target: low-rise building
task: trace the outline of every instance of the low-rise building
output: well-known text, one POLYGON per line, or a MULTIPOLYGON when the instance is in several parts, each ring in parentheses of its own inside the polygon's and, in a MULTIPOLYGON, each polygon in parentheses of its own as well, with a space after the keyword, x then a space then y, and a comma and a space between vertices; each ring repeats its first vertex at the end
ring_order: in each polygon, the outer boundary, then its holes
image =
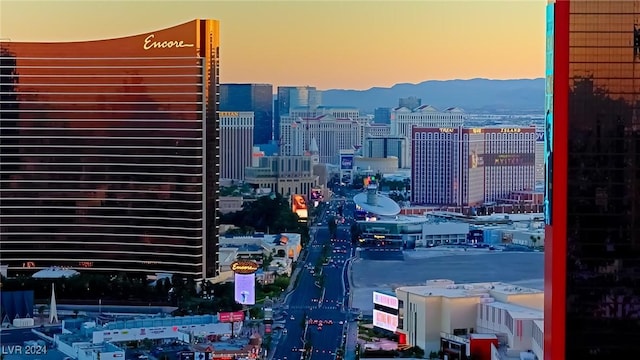
POLYGON ((544 295, 542 291, 498 282, 463 284, 456 284, 450 280, 429 280, 425 286, 398 287, 395 291, 398 302, 397 332, 401 343, 411 346, 418 346, 424 349, 426 353, 455 349, 461 354, 457 357, 450 353, 449 358, 468 359, 467 349, 470 345, 471 334, 494 334, 509 354, 532 351, 540 360, 542 357, 543 317, 544 295))
POLYGON ((410 216, 400 215, 393 217, 378 217, 373 221, 357 221, 361 232, 360 239, 360 243, 365 244, 374 243, 380 241, 398 243, 398 246, 407 249, 429 246, 447 244, 459 244, 466 243, 469 231, 469 224, 460 222, 434 221, 422 216, 410 216))

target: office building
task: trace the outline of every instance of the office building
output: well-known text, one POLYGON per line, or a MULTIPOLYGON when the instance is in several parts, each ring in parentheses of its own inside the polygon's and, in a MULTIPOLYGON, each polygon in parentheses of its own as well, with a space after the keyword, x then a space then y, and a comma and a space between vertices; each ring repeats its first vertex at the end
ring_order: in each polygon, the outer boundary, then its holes
POLYGON ((545 292, 545 359, 613 359, 634 356, 640 352, 640 342, 635 340, 640 334, 640 295, 638 291, 640 279, 640 119, 637 112, 640 78, 640 1, 595 1, 558 1, 547 5, 547 35, 546 158, 547 172, 546 203, 545 292))
POLYGON ((245 168, 252 165, 253 148, 252 143, 254 136, 254 112, 219 111, 220 127, 220 178, 233 180, 235 181, 244 179, 244 172, 245 168))
POLYGON ((278 88, 275 101, 274 102, 274 122, 273 126, 274 136, 274 140, 279 141, 281 137, 281 117, 290 114, 291 110, 298 108, 303 108, 309 111, 312 111, 318 108, 322 102, 322 92, 314 87, 306 86, 283 86, 278 88))
POLYGON ((391 114, 391 108, 383 107, 381 108, 376 108, 374 111, 374 122, 378 124, 390 124, 391 114))
POLYGON ((214 20, 194 20, 174 27, 127 37, 95 41, 56 43, 4 42, 0 44, 1 132, 0 243, 3 263, 11 271, 28 271, 60 266, 90 271, 140 273, 170 273, 199 278, 217 276, 217 221, 216 217, 219 165, 218 81, 219 23, 214 20))
POLYGON ((273 86, 270 84, 220 84, 220 100, 219 111, 235 112, 240 111, 254 113, 254 129, 253 133, 252 144, 267 144, 272 140, 273 132, 273 86))
POLYGON ((368 124, 367 125, 365 129, 365 137, 387 137, 391 136, 391 129, 390 124, 381 124, 373 122, 368 124))
POLYGON ((414 127, 412 138, 412 202, 425 205, 474 206, 489 202, 498 202, 508 199, 513 191, 533 190, 535 186, 535 153, 536 135, 535 128, 529 127, 499 128, 488 127, 482 128, 449 128, 445 127, 433 128, 414 127))

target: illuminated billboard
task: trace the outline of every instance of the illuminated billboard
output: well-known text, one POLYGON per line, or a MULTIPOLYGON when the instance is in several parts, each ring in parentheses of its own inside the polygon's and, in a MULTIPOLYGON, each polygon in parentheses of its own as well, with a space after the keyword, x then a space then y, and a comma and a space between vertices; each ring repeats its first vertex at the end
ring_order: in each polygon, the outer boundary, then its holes
POLYGON ((340 164, 341 171, 342 170, 352 170, 353 168, 353 155, 341 155, 340 164))
POLYGON ((373 325, 380 328, 394 332, 397 330, 398 324, 398 316, 390 314, 374 309, 373 312, 373 325))
POLYGON ((244 321, 245 316, 243 311, 237 311, 235 312, 219 312, 218 314, 218 318, 219 322, 223 323, 227 323, 240 322, 244 321))
POLYGON ((297 214, 300 219, 306 220, 308 217, 308 209, 306 201, 304 196, 299 194, 294 194, 291 199, 292 209, 293 212, 297 214))
POLYGON ((311 190, 311 200, 318 201, 322 201, 324 197, 323 196, 322 189, 319 189, 315 188, 311 190))
POLYGON ((255 305, 255 286, 256 280, 255 273, 246 274, 234 273, 234 287, 235 291, 234 292, 235 296, 234 297, 236 302, 242 305, 255 305))
POLYGON ((373 303, 377 305, 379 305, 393 309, 399 309, 398 300, 395 296, 393 296, 382 293, 374 291, 373 294, 373 303))

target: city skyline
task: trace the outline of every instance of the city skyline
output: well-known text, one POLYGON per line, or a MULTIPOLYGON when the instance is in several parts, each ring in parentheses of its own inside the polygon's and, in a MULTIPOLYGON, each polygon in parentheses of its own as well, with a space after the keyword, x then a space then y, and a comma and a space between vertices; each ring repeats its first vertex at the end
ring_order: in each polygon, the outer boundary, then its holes
POLYGON ((373 87, 388 87, 398 83, 418 83, 428 80, 464 79, 481 77, 495 79, 536 78, 544 76, 544 7, 546 2, 542 0, 518 1, 406 1, 402 2, 266 1, 192 1, 188 2, 160 1, 21 1, 3 0, 0 9, 0 38, 12 41, 78 41, 103 39, 144 33, 176 25, 195 18, 213 18, 221 21, 221 83, 269 83, 277 86, 310 85, 322 90, 336 88, 364 90, 373 87))

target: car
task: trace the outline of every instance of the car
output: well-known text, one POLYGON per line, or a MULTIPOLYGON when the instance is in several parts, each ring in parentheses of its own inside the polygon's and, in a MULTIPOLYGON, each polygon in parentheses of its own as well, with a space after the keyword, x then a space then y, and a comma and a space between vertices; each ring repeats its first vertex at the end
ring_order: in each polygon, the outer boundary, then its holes
POLYGON ((283 334, 287 334, 288 332, 289 331, 285 328, 282 330, 283 334))
POLYGON ((291 321, 295 320, 295 317, 293 315, 291 315, 290 320, 293 320, 291 321))
POLYGON ((341 320, 340 322, 339 320, 339 325, 343 325, 344 323, 345 322, 341 320))

